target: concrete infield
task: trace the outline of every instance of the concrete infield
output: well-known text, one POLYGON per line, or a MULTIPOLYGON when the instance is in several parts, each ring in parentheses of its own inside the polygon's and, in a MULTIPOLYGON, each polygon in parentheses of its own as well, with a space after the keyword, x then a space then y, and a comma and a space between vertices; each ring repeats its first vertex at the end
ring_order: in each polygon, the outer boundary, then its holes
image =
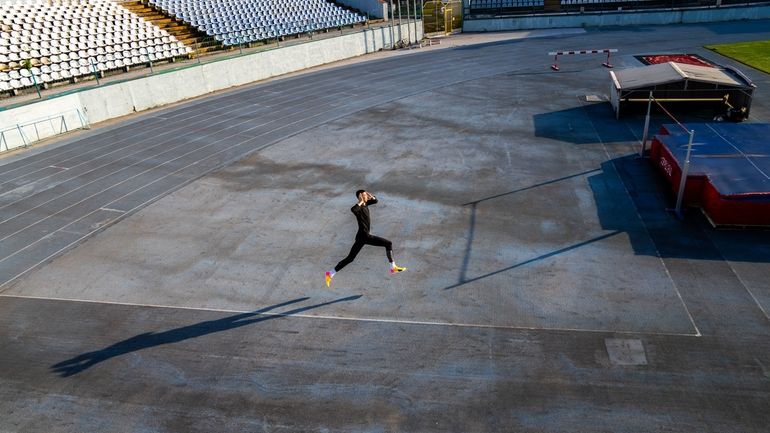
MULTIPOLYGON (((0 164, 0 181, 9 188, 0 197, 0 348, 0 432, 366 431, 549 432, 765 432, 770 421, 766 405, 770 398, 770 231, 714 231, 694 209, 682 223, 664 210, 672 202, 647 160, 636 158, 643 119, 631 116, 617 121, 604 97, 609 80, 600 55, 560 59, 561 72, 550 72, 548 50, 619 47, 614 67, 637 66, 633 55, 652 52, 693 52, 718 61, 730 62, 701 48, 701 44, 770 38, 767 21, 737 23, 604 29, 523 40, 499 35, 458 35, 422 52, 351 64, 256 85, 145 115, 138 121, 86 133, 81 140, 0 164), (372 190, 381 202, 371 208, 373 233, 393 240, 397 262, 410 270, 389 276, 383 249, 369 246, 326 287, 322 275, 348 252, 357 226, 349 208, 359 187, 372 190)), ((742 67, 758 84, 751 120, 770 122, 767 75, 742 67)))

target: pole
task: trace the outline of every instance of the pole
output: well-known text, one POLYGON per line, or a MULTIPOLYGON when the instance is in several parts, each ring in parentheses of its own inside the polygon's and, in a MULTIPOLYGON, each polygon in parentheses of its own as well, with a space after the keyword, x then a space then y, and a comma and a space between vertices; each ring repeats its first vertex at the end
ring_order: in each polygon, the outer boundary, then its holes
POLYGON ((410 9, 410 4, 409 0, 406 0, 407 7, 406 8, 407 23, 408 41, 407 41, 410 46, 412 42, 411 39, 411 23, 409 15, 410 9))
POLYGON ((651 90, 649 93, 649 97, 647 111, 646 115, 642 141, 642 145, 639 157, 643 158, 646 150, 646 144, 648 137, 651 110, 651 106, 653 99, 653 93, 651 90))
POLYGON ((393 0, 390 0, 390 27, 389 25, 390 31, 390 38, 391 48, 395 50, 394 40, 393 21, 394 17, 393 0))
POLYGON ((399 46, 401 46, 403 41, 402 32, 402 25, 401 4, 401 0, 398 0, 397 6, 399 19, 398 28, 399 46))
POLYGON ((418 36, 417 23, 417 2, 420 0, 413 0, 413 8, 414 16, 413 14, 414 21, 414 25, 415 43, 419 42, 418 36))
POLYGON ((34 73, 30 70, 30 71, 34 85, 38 95, 39 99, 42 99, 41 93, 34 73))
POLYGON ((689 134, 689 138, 683 171, 682 170, 676 205, 675 210, 677 216, 680 220, 684 218, 683 217, 681 210, 686 181, 688 174, 690 162, 690 158, 692 146, 694 135, 694 130, 690 130, 689 134))
POLYGON ((96 80, 98 86, 100 83, 96 67, 95 63, 93 62, 93 58, 89 57, 89 62, 92 68, 93 74, 96 80))
POLYGON ((21 138, 24 144, 24 147, 28 147, 29 144, 25 134, 24 133, 19 124, 16 125, 19 132, 21 138))

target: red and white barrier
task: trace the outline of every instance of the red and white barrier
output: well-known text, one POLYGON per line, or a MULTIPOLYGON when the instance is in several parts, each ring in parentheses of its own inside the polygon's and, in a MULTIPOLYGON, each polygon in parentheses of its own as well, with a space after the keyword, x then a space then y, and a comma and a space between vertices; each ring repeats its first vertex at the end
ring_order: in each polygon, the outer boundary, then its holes
POLYGON ((610 68, 614 67, 610 64, 610 57, 611 53, 615 53, 619 51, 616 49, 598 49, 596 50, 577 50, 561 51, 549 52, 548 55, 554 56, 554 64, 550 67, 555 71, 559 71, 558 62, 558 56, 561 55, 586 54, 594 54, 607 53, 607 60, 601 65, 610 68))

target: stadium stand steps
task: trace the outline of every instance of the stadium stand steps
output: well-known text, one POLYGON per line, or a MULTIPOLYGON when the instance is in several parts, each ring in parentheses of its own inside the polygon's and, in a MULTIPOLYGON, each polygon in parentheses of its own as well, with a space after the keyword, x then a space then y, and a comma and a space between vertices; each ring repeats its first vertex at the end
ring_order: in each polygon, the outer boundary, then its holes
POLYGON ((227 49, 223 44, 188 24, 184 22, 166 14, 163 10, 154 7, 145 0, 133 0, 120 3, 122 6, 143 19, 168 32, 180 41, 194 50, 190 55, 193 57, 197 54, 203 54, 227 49))

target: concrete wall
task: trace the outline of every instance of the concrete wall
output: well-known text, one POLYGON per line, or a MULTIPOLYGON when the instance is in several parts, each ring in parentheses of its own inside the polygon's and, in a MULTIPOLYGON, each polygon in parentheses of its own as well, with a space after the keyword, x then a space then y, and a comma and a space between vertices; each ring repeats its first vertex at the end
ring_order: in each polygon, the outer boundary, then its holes
POLYGON ((382 0, 341 0, 340 3, 358 10, 364 14, 368 14, 369 18, 388 19, 388 4, 382 0))
MULTIPOLYGON (((62 113, 66 117, 69 128, 79 127, 78 112, 91 123, 95 123, 217 91, 337 61, 367 54, 392 46, 388 26, 380 28, 372 28, 349 34, 255 53, 228 59, 208 62, 132 80, 107 84, 102 86, 57 96, 0 112, 0 130, 9 130, 3 134, 4 141, 0 143, 0 152, 26 144, 15 126, 62 113)), ((409 35, 413 42, 423 38, 422 22, 417 23, 417 35, 414 34, 414 22, 410 22, 412 27, 407 31, 407 24, 401 25, 401 39, 406 40, 409 35)), ((38 132, 41 139, 57 134, 57 128, 40 128, 38 132)), ((26 137, 34 140, 33 126, 23 127, 26 137)), ((394 40, 399 41, 399 28, 394 26, 394 40)))
POLYGON ((632 12, 572 13, 481 19, 473 19, 465 18, 463 24, 463 32, 480 32, 569 27, 619 26, 636 25, 657 25, 683 23, 690 23, 760 19, 770 18, 770 6, 746 6, 677 10, 637 11, 632 12))

